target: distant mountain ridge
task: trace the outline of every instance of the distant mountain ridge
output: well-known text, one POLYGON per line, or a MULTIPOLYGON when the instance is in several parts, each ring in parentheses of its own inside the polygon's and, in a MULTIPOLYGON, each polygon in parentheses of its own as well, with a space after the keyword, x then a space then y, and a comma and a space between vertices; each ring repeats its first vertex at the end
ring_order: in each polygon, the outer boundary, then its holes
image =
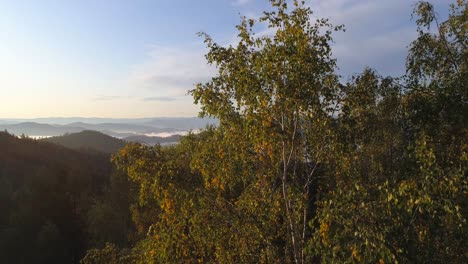
POLYGON ((59 136, 68 133, 75 133, 87 130, 93 130, 101 132, 114 137, 123 138, 131 136, 156 135, 159 133, 170 132, 174 134, 178 133, 183 134, 190 130, 197 130, 205 128, 208 125, 218 125, 215 119, 204 118, 154 118, 132 119, 120 119, 78 118, 41 118, 39 119, 6 119, 0 120, 0 131, 5 130, 18 136, 23 134, 29 136, 59 136), (43 122, 50 121, 47 123, 43 122), (90 123, 84 122, 89 121, 90 123))
POLYGON ((79 127, 83 128, 87 130, 93 130, 100 131, 107 130, 119 133, 127 133, 131 132, 138 133, 151 133, 157 131, 159 132, 160 128, 137 124, 112 123, 106 123, 92 124, 80 122, 76 122, 65 125, 67 127, 79 127))
POLYGON ((64 134, 66 135, 42 139, 41 140, 53 143, 64 146, 71 149, 91 149, 106 153, 115 153, 126 145, 126 141, 116 138, 107 135, 96 131, 85 130, 80 132, 71 134, 64 134))
POLYGON ((170 127, 170 124, 176 124, 176 126, 184 125, 189 124, 203 127, 207 124, 216 124, 219 122, 213 118, 185 117, 161 117, 139 118, 96 118, 74 117, 50 117, 48 118, 0 118, 0 124, 11 124, 27 122, 31 122, 49 124, 65 125, 78 122, 92 124, 112 123, 125 124, 146 124, 159 127, 170 127))
POLYGON ((85 130, 80 132, 40 139, 40 141, 48 142, 63 146, 71 149, 78 150, 88 149, 110 154, 115 153, 122 148, 129 142, 134 142, 149 145, 162 144, 160 145, 176 144, 179 140, 181 136, 179 135, 173 135, 166 137, 151 137, 143 135, 135 135, 119 139, 97 131, 85 130))
POLYGON ((0 124, 0 130, 4 131, 5 130, 12 134, 16 135, 20 135, 24 134, 30 136, 52 136, 61 135, 67 133, 73 133, 82 131, 84 129, 80 127, 68 126, 55 125, 38 123, 32 122, 22 122, 24 123, 12 124, 0 124))

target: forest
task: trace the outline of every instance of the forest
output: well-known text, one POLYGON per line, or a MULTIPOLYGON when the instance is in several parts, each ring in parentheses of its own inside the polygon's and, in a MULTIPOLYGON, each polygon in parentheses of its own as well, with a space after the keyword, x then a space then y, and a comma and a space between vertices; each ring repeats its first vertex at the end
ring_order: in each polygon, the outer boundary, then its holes
POLYGON ((112 155, 86 149, 70 149, 47 142, 16 137, 0 132, 0 205, 3 212, 0 216, 0 263, 384 263, 468 263, 467 227, 468 95, 468 1, 462 0, 452 2, 447 20, 441 21, 430 2, 419 2, 414 6, 413 19, 417 26, 417 37, 408 47, 405 76, 384 76, 371 68, 355 69, 362 72, 348 78, 337 74, 337 64, 333 52, 333 32, 345 30, 345 25, 334 25, 328 19, 312 19, 312 10, 301 1, 270 0, 272 8, 257 20, 242 18, 238 27, 238 43, 228 46, 220 45, 206 33, 200 33, 208 49, 206 60, 218 70, 211 80, 197 84, 190 93, 201 108, 200 116, 218 119, 219 125, 206 127, 202 132, 181 137, 178 144, 165 146, 130 143, 112 155), (271 35, 254 34, 259 23, 275 30, 271 35))
MULTIPOLYGON (((0 132, 0 207, 2 212, 0 216, 0 263, 78 263, 88 247, 99 246, 92 241, 100 239, 86 227, 97 220, 92 213, 98 208, 97 199, 103 196, 111 174, 116 173, 109 160, 111 155, 93 150, 73 150, 54 144, 26 138, 18 138, 5 132, 0 132)), ((108 221, 113 223, 113 227, 117 228, 118 219, 108 221)), ((112 211, 118 212, 117 206, 112 211)), ((108 232, 103 228, 100 232, 108 232)))

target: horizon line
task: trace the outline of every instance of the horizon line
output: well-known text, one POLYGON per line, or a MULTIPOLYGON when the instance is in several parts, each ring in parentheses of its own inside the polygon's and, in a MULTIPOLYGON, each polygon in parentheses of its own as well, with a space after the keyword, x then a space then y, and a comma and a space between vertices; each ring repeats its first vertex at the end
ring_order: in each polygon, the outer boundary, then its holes
POLYGON ((0 117, 0 120, 17 120, 38 119, 71 119, 75 118, 84 119, 142 119, 163 118, 174 118, 174 119, 178 118, 182 119, 183 118, 202 118, 198 116, 159 116, 139 117, 93 117, 73 116, 68 117, 54 116, 50 116, 48 117, 0 117))

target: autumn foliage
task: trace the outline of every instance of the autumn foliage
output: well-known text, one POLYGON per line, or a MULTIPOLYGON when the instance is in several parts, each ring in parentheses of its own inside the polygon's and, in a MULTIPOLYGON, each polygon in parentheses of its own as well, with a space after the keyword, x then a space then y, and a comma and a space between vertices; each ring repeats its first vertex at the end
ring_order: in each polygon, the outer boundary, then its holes
POLYGON ((370 68, 341 85, 332 54, 332 32, 344 27, 331 25, 327 19, 311 20, 311 10, 296 0, 290 9, 285 0, 272 0, 274 11, 266 12, 259 21, 243 18, 238 28, 240 41, 234 46, 223 47, 203 33, 208 48, 207 61, 219 70, 209 82, 199 84, 191 93, 202 109, 200 115, 219 118, 219 127, 209 127, 199 135, 189 135, 174 147, 147 147, 136 144, 129 145, 114 158, 115 163, 139 186, 133 206, 133 214, 137 229, 145 236, 131 249, 134 263, 340 263, 349 262, 380 263, 400 262, 408 263, 463 263, 467 261, 466 234, 467 182, 466 177, 467 147, 466 143, 467 83, 467 4, 464 0, 453 4, 447 21, 438 21, 432 6, 424 2, 417 4, 414 11, 419 36, 409 47, 406 75, 401 77, 383 77, 370 68), (264 23, 275 32, 271 35, 255 35, 255 23, 264 23), (436 32, 429 30, 429 26, 436 26, 436 32))

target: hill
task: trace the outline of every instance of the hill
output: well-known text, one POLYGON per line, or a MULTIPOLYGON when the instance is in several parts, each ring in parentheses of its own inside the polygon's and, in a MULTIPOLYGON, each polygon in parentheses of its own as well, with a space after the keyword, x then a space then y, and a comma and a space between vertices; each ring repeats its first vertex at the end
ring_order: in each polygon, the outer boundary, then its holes
POLYGON ((73 150, 47 142, 25 138, 19 138, 4 132, 0 132, 0 211, 0 263, 77 263, 88 245, 86 224, 88 212, 93 205, 97 197, 103 192, 113 170, 109 160, 109 155, 95 152, 73 150))
POLYGON ((96 131, 85 130, 80 132, 71 134, 64 134, 66 135, 42 139, 42 140, 64 146, 73 149, 92 149, 106 153, 114 153, 125 146, 127 142, 107 135, 96 131))

